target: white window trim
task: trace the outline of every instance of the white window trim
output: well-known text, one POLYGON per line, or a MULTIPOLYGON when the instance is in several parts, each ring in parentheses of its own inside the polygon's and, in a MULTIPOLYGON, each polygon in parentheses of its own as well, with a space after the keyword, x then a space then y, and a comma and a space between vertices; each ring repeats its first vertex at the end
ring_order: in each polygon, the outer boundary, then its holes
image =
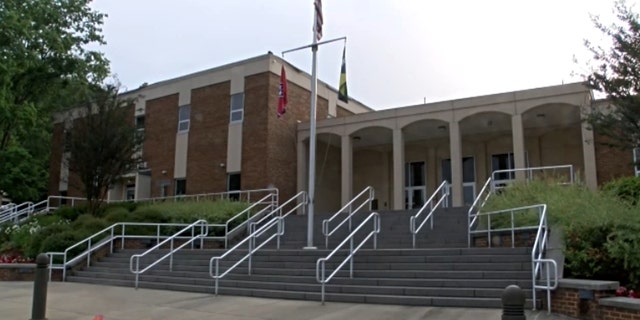
POLYGON ((243 92, 239 92, 241 93, 236 93, 231 95, 230 102, 230 110, 229 108, 230 113, 230 117, 229 119, 231 124, 238 123, 242 123, 244 119, 244 97, 245 97, 243 92), (233 97, 239 95, 240 95, 242 100, 241 104, 241 108, 234 110, 233 107, 233 97), (233 120, 233 115, 239 113, 240 115, 240 119, 238 120, 233 120))
POLYGON ((178 133, 184 133, 189 132, 190 126, 190 105, 187 104, 187 105, 180 106, 178 109, 178 133), (180 108, 184 108, 182 107, 188 107, 189 109, 189 116, 187 119, 181 120, 180 119, 180 108), (181 124, 185 123, 187 124, 186 129, 180 129, 181 125, 181 124))

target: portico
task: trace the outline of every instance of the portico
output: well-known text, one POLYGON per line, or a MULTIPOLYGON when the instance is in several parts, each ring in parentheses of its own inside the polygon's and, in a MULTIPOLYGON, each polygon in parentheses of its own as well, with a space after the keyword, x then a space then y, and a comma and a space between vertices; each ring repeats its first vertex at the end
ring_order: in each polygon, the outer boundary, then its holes
MULTIPOLYGON (((570 164, 574 166, 577 178, 591 188, 597 188, 593 134, 582 121, 583 109, 590 107, 592 98, 589 89, 578 83, 404 107, 317 121, 318 135, 316 205, 319 211, 336 209, 369 184, 376 190, 376 204, 379 209, 401 209, 419 207, 444 179, 451 183, 451 202, 455 207, 470 203, 491 173, 495 170, 570 164)), ((306 190, 309 124, 298 124, 298 190, 306 190)), ((506 181, 523 178, 524 174, 512 175, 506 174, 496 178, 506 181)))

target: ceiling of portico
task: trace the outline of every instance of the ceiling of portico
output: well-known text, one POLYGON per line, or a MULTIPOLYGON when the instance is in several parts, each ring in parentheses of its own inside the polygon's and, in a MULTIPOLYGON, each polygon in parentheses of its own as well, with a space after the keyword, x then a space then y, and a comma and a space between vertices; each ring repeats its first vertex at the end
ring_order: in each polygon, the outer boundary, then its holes
POLYGON ((354 149, 365 147, 375 146, 382 145, 391 145, 393 138, 393 133, 390 129, 382 127, 367 127, 359 130, 351 134, 354 149))
POLYGON ((522 115, 523 126, 527 129, 533 128, 552 127, 565 127, 575 125, 581 122, 580 107, 564 104, 545 104, 547 105, 542 105, 529 110, 522 115))
POLYGON ((462 136, 470 136, 480 134, 490 134, 511 131, 511 122, 512 124, 511 116, 503 113, 493 112, 487 112, 470 116, 462 120, 459 124, 460 132, 462 136))

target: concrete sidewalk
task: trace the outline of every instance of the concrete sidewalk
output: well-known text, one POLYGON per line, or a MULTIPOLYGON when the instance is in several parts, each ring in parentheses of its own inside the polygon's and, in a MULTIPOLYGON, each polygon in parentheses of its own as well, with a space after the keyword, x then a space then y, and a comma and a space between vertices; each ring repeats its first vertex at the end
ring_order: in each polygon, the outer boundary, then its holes
MULTIPOLYGON (((213 295, 180 292, 105 286, 71 283, 51 282, 48 288, 47 311, 46 315, 49 320, 93 320, 95 315, 102 315, 105 320, 200 320, 205 319, 228 320, 259 320, 266 319, 281 320, 308 319, 321 320, 428 319, 438 320, 451 319, 467 320, 474 319, 501 319, 501 310, 489 309, 417 307, 388 305, 356 304, 327 302, 323 307, 320 302, 310 301, 285 300, 213 295)), ((33 282, 0 282, 0 318, 4 320, 26 320, 31 318, 32 291, 33 282)), ((527 312, 527 319, 562 319, 558 317, 547 317, 546 312, 535 313, 527 312)))

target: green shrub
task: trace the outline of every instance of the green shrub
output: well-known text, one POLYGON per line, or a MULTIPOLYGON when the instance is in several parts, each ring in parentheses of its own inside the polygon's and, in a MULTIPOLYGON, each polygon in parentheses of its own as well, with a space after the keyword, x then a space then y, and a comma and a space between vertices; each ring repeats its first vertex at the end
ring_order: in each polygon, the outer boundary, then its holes
MULTIPOLYGON (((130 213, 131 219, 126 219, 130 222, 162 223, 166 223, 170 221, 168 217, 161 211, 151 207, 145 206, 140 206, 134 212, 130 213)), ((127 235, 155 235, 157 231, 157 228, 153 226, 127 226, 125 230, 127 235)))
POLYGON ((34 258, 41 252, 47 252, 43 249, 45 239, 52 235, 61 233, 73 230, 69 223, 61 223, 59 224, 53 224, 45 227, 35 234, 33 236, 27 248, 25 248, 24 253, 25 257, 34 258))
MULTIPOLYGON (((500 195, 492 195, 482 211, 483 212, 540 204, 546 204, 549 225, 559 226, 563 232, 566 276, 602 280, 614 280, 631 286, 635 289, 639 289, 640 281, 640 249, 640 206, 621 201, 617 193, 609 191, 600 192, 590 190, 581 185, 565 186, 534 181, 526 183, 516 183, 505 189, 500 195)), ((538 221, 536 212, 522 213, 517 226, 532 225, 538 221)), ((510 217, 492 217, 492 228, 511 226, 510 217)))
POLYGON ((59 208, 53 213, 56 215, 62 218, 67 220, 72 221, 76 220, 79 216, 85 213, 85 208, 81 207, 76 207, 64 206, 59 208))
MULTIPOLYGON (((75 230, 69 230, 59 233, 52 234, 45 238, 42 244, 41 249, 42 252, 64 252, 68 248, 82 240, 86 238, 86 234, 84 234, 75 230)), ((72 258, 83 251, 86 250, 86 246, 79 246, 69 252, 68 259, 72 258)), ((57 258, 53 260, 56 263, 60 263, 62 259, 57 258)))
POLYGON ((628 203, 631 205, 637 205, 640 199, 640 177, 625 177, 609 182, 603 186, 603 191, 611 194, 628 203))
POLYGON ((109 226, 106 220, 94 216, 90 214, 83 214, 76 219, 72 224, 73 228, 77 230, 82 230, 86 234, 90 235, 100 231, 104 229, 109 226))
POLYGON ((565 256, 565 270, 568 277, 588 279, 620 281, 621 284, 628 282, 624 268, 618 259, 612 256, 606 247, 607 240, 609 236, 614 229, 614 224, 609 223, 601 225, 596 225, 576 224, 567 226, 564 235, 565 248, 564 252, 565 256))
POLYGON ((119 206, 115 206, 108 209, 105 215, 105 220, 110 223, 113 224, 113 223, 130 221, 133 219, 132 216, 131 212, 126 208, 119 206))
MULTIPOLYGON (((605 247, 612 259, 616 261, 616 265, 624 267, 620 271, 624 271, 628 272, 628 282, 620 281, 623 285, 627 282, 626 286, 640 290, 640 249, 640 225, 636 224, 620 224, 613 230, 609 234, 605 247)), ((605 268, 610 269, 605 263, 605 268)), ((619 275, 625 274, 619 271, 619 275)))
POLYGON ((143 206, 136 209, 131 215, 133 222, 141 222, 162 223, 166 223, 170 221, 170 218, 162 211, 152 206, 143 206))

